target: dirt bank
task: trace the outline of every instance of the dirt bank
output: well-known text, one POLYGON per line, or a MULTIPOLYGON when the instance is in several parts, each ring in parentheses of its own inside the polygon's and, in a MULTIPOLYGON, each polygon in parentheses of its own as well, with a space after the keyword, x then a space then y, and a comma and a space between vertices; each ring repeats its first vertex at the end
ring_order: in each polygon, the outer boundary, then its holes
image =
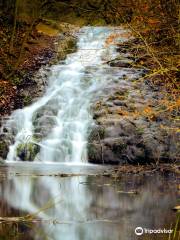
MULTIPOLYGON (((0 115, 2 117, 10 114, 14 110, 25 106, 30 104, 35 98, 41 96, 44 91, 46 84, 46 75, 37 71, 44 66, 45 68, 56 61, 63 60, 69 51, 74 51, 75 41, 75 29, 78 29, 70 24, 56 23, 44 20, 38 24, 27 41, 22 58, 16 70, 9 74, 10 77, 4 80, 2 75, 0 80, 1 84, 0 89, 0 106, 1 110, 0 115)), ((19 46, 17 45, 14 50, 18 55, 19 46)), ((23 32, 18 36, 23 38, 23 32)), ((6 45, 4 42, 4 52, 6 49, 6 45)), ((9 39, 4 39, 5 42, 9 39)), ((5 66, 1 65, 2 69, 5 66)), ((5 31, 5 25, 3 31, 5 31)), ((8 34, 6 37, 8 38, 8 34)))

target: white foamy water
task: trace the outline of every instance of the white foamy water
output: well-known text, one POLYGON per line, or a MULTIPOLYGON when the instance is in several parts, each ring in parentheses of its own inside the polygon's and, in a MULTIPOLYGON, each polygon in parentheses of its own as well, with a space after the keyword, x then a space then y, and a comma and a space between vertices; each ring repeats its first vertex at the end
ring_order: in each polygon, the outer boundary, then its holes
MULTIPOLYGON (((77 52, 68 55, 64 63, 60 63, 51 67, 48 76, 48 84, 46 93, 33 104, 23 109, 17 110, 12 114, 6 124, 6 128, 14 137, 14 143, 10 147, 6 162, 18 161, 21 160, 17 153, 17 148, 28 139, 28 143, 36 144, 40 147, 40 151, 33 161, 50 162, 61 162, 76 163, 83 163, 87 162, 87 144, 88 132, 94 123, 90 109, 92 102, 103 94, 103 88, 109 84, 114 80, 118 79, 124 74, 123 70, 117 70, 116 74, 112 74, 112 70, 108 65, 104 63, 116 57, 115 45, 106 46, 105 42, 107 38, 116 29, 104 27, 83 27, 78 35, 77 52)), ((24 179, 19 178, 13 179, 11 184, 7 186, 3 196, 11 207, 32 213, 37 212, 39 217, 47 219, 57 219, 64 221, 86 221, 91 220, 91 214, 90 209, 92 202, 92 195, 83 186, 79 187, 80 182, 85 182, 87 178, 73 178, 66 181, 62 179, 50 178, 43 177, 36 180, 36 186, 33 180, 24 179), (54 204, 52 208, 46 211, 38 211, 50 200, 54 201, 58 200, 60 204, 54 204)), ((93 239, 93 228, 85 224, 65 226, 61 224, 52 230, 47 224, 44 227, 44 232, 49 234, 54 240, 73 240, 84 239, 89 240, 93 239)), ((96 228, 96 221, 93 226, 97 230, 96 235, 96 239, 109 239, 105 230, 96 228)), ((119 239, 119 232, 114 232, 113 240, 119 239)), ((111 203, 117 205, 117 200, 111 203)), ((125 30, 118 29, 119 33, 125 30)), ((36 239, 46 239, 42 237, 36 239)), ((94 213, 92 215, 94 220, 94 213)))
MULTIPOLYGON (((7 161, 16 161, 21 160, 17 155, 17 150, 18 146, 26 141, 34 143, 41 147, 40 154, 36 157, 35 161, 62 162, 87 162, 86 148, 88 129, 93 125, 92 117, 90 111, 91 102, 100 95, 103 87, 108 84, 109 77, 106 73, 110 67, 103 63, 115 57, 115 46, 105 47, 105 42, 107 38, 114 30, 113 28, 99 27, 84 27, 79 34, 77 46, 77 52, 69 55, 63 64, 58 64, 51 67, 48 77, 48 86, 45 95, 33 104, 23 109, 18 110, 14 112, 6 124, 7 128, 13 132, 15 141, 11 146, 7 157, 7 161), (38 133, 40 137, 40 140, 35 137, 38 133), (48 134, 43 134, 49 129, 48 134)), ((119 32, 124 30, 118 30, 119 32)))

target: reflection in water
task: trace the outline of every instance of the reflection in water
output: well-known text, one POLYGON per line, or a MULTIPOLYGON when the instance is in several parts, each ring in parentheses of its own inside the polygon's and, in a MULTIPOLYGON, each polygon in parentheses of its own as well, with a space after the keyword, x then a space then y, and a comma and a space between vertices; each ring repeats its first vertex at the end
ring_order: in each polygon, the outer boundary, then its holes
MULTIPOLYGON (((51 220, 48 222, 42 222, 37 229, 37 224, 31 229, 34 229, 33 233, 28 229, 28 235, 33 234, 33 239, 46 239, 65 240, 81 240, 85 239, 90 240, 94 239, 99 240, 103 239, 108 240, 112 239, 117 240, 121 239, 126 240, 137 239, 134 230, 137 226, 141 226, 151 229, 165 228, 170 229, 171 225, 175 223, 176 215, 170 209, 177 204, 177 194, 175 184, 175 179, 169 179, 161 176, 151 177, 126 176, 118 180, 114 180, 108 177, 97 177, 93 176, 85 177, 52 177, 48 176, 36 177, 19 176, 17 177, 10 177, 2 182, 1 191, 1 199, 14 209, 10 215, 20 209, 19 215, 23 215, 27 212, 32 213, 38 213, 38 216, 45 220, 51 220)), ((168 235, 146 235, 146 237, 140 239, 168 239, 168 235)), ((7 216, 7 211, 3 213, 7 216)))

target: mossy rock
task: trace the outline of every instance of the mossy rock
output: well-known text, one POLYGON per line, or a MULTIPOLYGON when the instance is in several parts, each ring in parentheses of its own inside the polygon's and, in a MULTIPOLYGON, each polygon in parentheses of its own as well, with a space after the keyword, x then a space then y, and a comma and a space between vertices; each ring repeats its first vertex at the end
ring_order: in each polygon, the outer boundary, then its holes
POLYGON ((0 158, 5 159, 6 159, 8 151, 8 146, 6 142, 2 140, 0 140, 0 158))
POLYGON ((115 142, 114 143, 112 147, 112 151, 117 154, 121 154, 123 151, 124 150, 127 148, 127 144, 120 140, 115 142))
POLYGON ((49 24, 49 25, 41 23, 39 23, 36 27, 37 31, 41 33, 45 34, 49 36, 54 36, 52 37, 57 36, 58 36, 59 32, 59 30, 55 28, 53 27, 55 26, 53 26, 49 24))
POLYGON ((37 144, 33 143, 29 142, 31 143, 25 143, 19 144, 16 151, 17 151, 17 156, 23 161, 33 161, 36 156, 40 150, 40 148, 37 144))
POLYGON ((106 23, 105 19, 99 18, 95 19, 91 19, 91 23, 90 21, 91 25, 96 26, 105 26, 106 24, 106 23))
POLYGON ((60 60, 64 60, 66 58, 67 54, 68 54, 72 53, 76 51, 76 39, 74 37, 68 36, 70 37, 64 37, 64 39, 60 40, 57 48, 57 59, 60 60))
POLYGON ((93 144, 94 143, 89 143, 88 146, 87 150, 88 152, 88 161, 91 162, 98 163, 102 163, 102 149, 100 144, 95 143, 93 144))
POLYGON ((91 143, 95 141, 95 142, 99 142, 100 140, 104 139, 105 133, 105 128, 102 126, 96 126, 90 133, 88 138, 88 142, 91 143))
POLYGON ((6 162, 2 161, 4 160, 0 158, 0 165, 2 165, 6 162))
POLYGON ((23 96, 23 102, 24 106, 29 106, 27 105, 31 104, 32 100, 32 97, 28 95, 27 96, 23 96))

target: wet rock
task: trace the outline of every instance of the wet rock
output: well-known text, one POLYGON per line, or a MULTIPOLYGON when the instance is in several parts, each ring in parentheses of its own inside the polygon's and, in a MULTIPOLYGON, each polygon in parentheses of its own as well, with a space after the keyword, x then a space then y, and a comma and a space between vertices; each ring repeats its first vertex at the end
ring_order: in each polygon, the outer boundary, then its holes
POLYGON ((73 53, 76 49, 76 38, 72 36, 67 36, 69 37, 61 38, 60 37, 59 41, 57 45, 56 52, 56 59, 54 63, 57 61, 62 60, 64 60, 66 58, 67 54, 73 53))
POLYGON ((120 60, 116 59, 118 60, 113 60, 110 62, 109 63, 110 66, 113 67, 127 68, 131 68, 132 66, 132 62, 128 60, 120 60))
POLYGON ((105 110, 102 110, 94 112, 93 117, 93 119, 97 119, 97 118, 102 116, 102 115, 106 114, 106 111, 105 110))
POLYGON ((115 100, 113 101, 114 105, 119 106, 125 106, 126 107, 127 106, 126 102, 121 101, 117 99, 118 100, 115 100))
MULTIPOLYGON (((102 141, 98 142, 94 142, 88 150, 89 156, 89 161, 94 163, 101 164, 99 163, 114 164, 135 163, 142 163, 144 158, 145 158, 145 152, 143 148, 141 147, 136 146, 136 143, 132 143, 137 141, 134 139, 130 139, 126 136, 120 136, 122 137, 114 138, 107 138, 102 141), (101 148, 101 159, 100 156, 99 158, 100 154, 99 152, 100 148, 97 148, 98 143, 101 148), (92 156, 92 151, 93 153, 93 159, 92 156)), ((135 136, 132 137, 135 138, 135 136)))
POLYGON ((90 144, 94 142, 98 142, 102 139, 104 138, 105 134, 105 128, 102 126, 95 126, 90 132, 89 136, 88 141, 90 144))
POLYGON ((43 138, 47 137, 47 136, 51 131, 52 129, 55 124, 55 117, 57 113, 57 111, 56 109, 48 108, 50 109, 42 107, 33 117, 34 133, 35 137, 39 139, 40 141, 43 138))
POLYGON ((9 149, 8 143, 4 140, 0 139, 0 158, 5 159, 6 159, 9 149))
POLYGON ((4 164, 4 160, 0 157, 0 165, 4 164))
POLYGON ((106 102, 105 106, 109 107, 113 107, 114 105, 114 103, 112 102, 106 102))
POLYGON ((128 138, 118 137, 120 138, 107 138, 102 141, 93 143, 89 146, 88 150, 90 162, 92 162, 98 164, 116 164, 135 163, 142 163, 145 158, 145 152, 143 148, 135 146, 136 145, 130 145, 128 142, 128 138))
POLYGON ((7 132, 6 131, 5 133, 6 129, 4 129, 4 134, 3 132, 0 136, 0 158, 5 160, 7 156, 9 150, 9 146, 13 143, 13 138, 11 133, 7 132))
POLYGON ((33 161, 38 153, 40 149, 40 148, 37 144, 30 142, 29 143, 25 143, 19 144, 19 146, 17 148, 17 156, 23 161, 33 161))
POLYGON ((88 156, 90 160, 90 162, 95 163, 103 163, 102 152, 102 148, 100 144, 99 143, 95 144, 97 143, 88 143, 88 156))
MULTIPOLYGON (((142 118, 137 119, 122 117, 117 121, 111 119, 111 125, 109 125, 109 121, 104 121, 98 122, 99 126, 98 125, 97 129, 103 129, 104 133, 100 138, 95 137, 90 139, 89 143, 91 144, 88 150, 89 157, 89 161, 93 163, 100 164, 104 163, 107 164, 122 164, 126 163, 137 164, 147 164, 151 163, 160 162, 175 161, 176 157, 179 156, 178 147, 179 136, 175 135, 174 134, 174 138, 169 136, 167 132, 160 129, 158 123, 154 122, 150 122, 142 118)), ((91 136, 96 135, 93 130, 91 136)))

